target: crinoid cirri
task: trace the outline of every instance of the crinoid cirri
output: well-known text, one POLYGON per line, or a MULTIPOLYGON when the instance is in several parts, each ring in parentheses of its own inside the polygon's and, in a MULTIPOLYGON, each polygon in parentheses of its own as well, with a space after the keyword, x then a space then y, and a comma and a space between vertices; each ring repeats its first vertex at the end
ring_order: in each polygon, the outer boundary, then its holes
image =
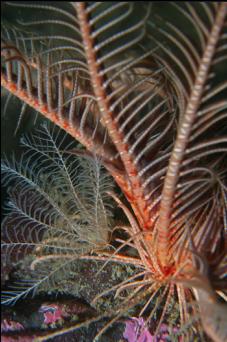
POLYGON ((100 280, 100 291, 92 299, 92 305, 111 297, 112 307, 101 310, 97 316, 40 338, 46 340, 105 317, 110 319, 97 334, 97 340, 111 324, 128 314, 143 321, 143 326, 152 330, 152 336, 157 337, 162 323, 169 324, 176 337, 188 341, 205 339, 206 334, 215 341, 223 341, 227 339, 223 321, 226 297, 227 164, 227 131, 226 68, 227 2, 182 2, 177 3, 137 2, 12 2, 3 2, 2 55, 2 85, 8 94, 4 108, 5 118, 11 118, 8 110, 16 99, 22 102, 17 128, 23 126, 25 106, 30 107, 52 122, 55 128, 43 128, 35 132, 30 128, 30 140, 24 141, 25 152, 20 160, 4 161, 3 176, 10 198, 9 213, 3 223, 3 255, 12 259, 33 250, 34 259, 30 265, 37 277, 31 281, 23 281, 5 296, 5 304, 12 304, 52 281, 56 283, 58 271, 63 269, 66 275, 75 262, 99 262, 98 276, 110 265, 130 265, 131 272, 115 283, 100 280), (45 268, 47 264, 51 267, 47 275, 45 268), (12 13, 12 8, 18 14, 15 19, 12 13), (153 329, 149 324, 154 320, 153 329), (179 313, 173 318, 175 310, 179 313))

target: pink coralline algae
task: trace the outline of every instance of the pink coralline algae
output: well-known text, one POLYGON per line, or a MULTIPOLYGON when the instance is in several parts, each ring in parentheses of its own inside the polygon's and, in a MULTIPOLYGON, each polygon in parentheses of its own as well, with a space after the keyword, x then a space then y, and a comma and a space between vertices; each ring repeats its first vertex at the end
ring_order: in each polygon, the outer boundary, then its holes
POLYGON ((63 314, 62 308, 58 305, 54 304, 49 304, 51 305, 42 305, 39 310, 40 313, 41 311, 44 315, 44 323, 47 324, 52 324, 59 320, 63 318, 64 315, 63 314))
POLYGON ((24 330, 24 327, 19 322, 11 321, 13 320, 3 319, 2 323, 1 324, 1 332, 10 332, 24 330))
MULTIPOLYGON (((143 318, 141 317, 139 318, 133 317, 129 319, 131 320, 126 321, 125 331, 124 332, 123 337, 129 342, 165 342, 170 341, 170 338, 168 326, 165 324, 161 324, 159 334, 155 336, 151 334, 147 327, 146 326, 143 318)), ((173 334, 176 334, 179 330, 179 329, 175 327, 171 330, 173 334)), ((182 337, 178 337, 179 342, 183 341, 182 337)))
POLYGON ((129 342, 153 342, 153 338, 149 331, 145 326, 145 324, 143 318, 131 318, 130 320, 126 321, 126 325, 125 330, 123 336, 129 342))
POLYGON ((2 332, 1 338, 1 342, 30 342, 34 341, 35 336, 28 336, 22 335, 24 336, 19 336, 19 332, 23 331, 24 333, 24 329, 23 325, 18 322, 13 321, 8 319, 3 319, 2 323, 1 324, 1 334, 2 332), (11 333, 13 332, 18 334, 14 336, 5 336, 4 333, 11 333))

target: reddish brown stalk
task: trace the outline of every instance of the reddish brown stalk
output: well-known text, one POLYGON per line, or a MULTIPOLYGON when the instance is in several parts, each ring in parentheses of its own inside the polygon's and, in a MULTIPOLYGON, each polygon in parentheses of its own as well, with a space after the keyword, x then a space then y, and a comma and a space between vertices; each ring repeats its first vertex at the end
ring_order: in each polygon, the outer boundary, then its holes
POLYGON ((78 127, 74 124, 73 126, 69 124, 68 120, 64 120, 59 117, 57 110, 50 111, 46 103, 40 104, 38 100, 35 96, 29 96, 28 92, 23 89, 19 89, 16 82, 11 81, 1 72, 1 85, 6 89, 12 94, 28 105, 33 108, 40 113, 45 117, 63 129, 82 144, 89 150, 91 151, 95 150, 98 155, 102 156, 106 156, 110 155, 110 151, 108 151, 108 147, 102 144, 98 145, 96 141, 89 136, 85 136, 79 129, 79 122, 78 127))
POLYGON ((129 188, 127 184, 123 185, 123 189, 134 210, 142 229, 149 228, 149 212, 147 209, 147 203, 144 196, 139 176, 138 175, 138 170, 133 160, 132 156, 130 156, 128 144, 123 141, 124 135, 119 131, 118 123, 114 121, 115 114, 111 109, 111 104, 108 99, 105 88, 103 86, 104 80, 100 72, 100 66, 97 62, 94 39, 92 38, 88 15, 86 11, 86 4, 80 2, 75 5, 78 15, 82 37, 83 39, 88 66, 91 77, 91 81, 98 104, 101 115, 111 138, 119 153, 128 176, 129 188))
POLYGON ((219 4, 219 9, 217 13, 215 24, 214 24, 206 46, 194 84, 185 113, 180 123, 176 140, 171 155, 162 193, 162 198, 160 208, 158 226, 157 224, 158 238, 157 242, 158 248, 158 252, 160 263, 166 268, 169 264, 169 230, 173 205, 181 164, 184 158, 185 152, 189 139, 191 130, 194 122, 197 116, 197 112, 200 105, 200 100, 204 90, 204 86, 207 79, 212 60, 216 50, 216 46, 219 39, 220 33, 224 23, 227 7, 226 3, 219 4))

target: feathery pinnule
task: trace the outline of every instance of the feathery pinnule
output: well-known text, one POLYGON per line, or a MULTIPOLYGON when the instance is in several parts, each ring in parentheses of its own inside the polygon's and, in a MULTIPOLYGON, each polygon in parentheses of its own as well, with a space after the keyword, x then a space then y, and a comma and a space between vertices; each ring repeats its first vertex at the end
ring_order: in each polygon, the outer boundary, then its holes
MULTIPOLYGON (((6 102, 4 112, 7 118, 9 105, 15 96, 23 103, 18 124, 23 125, 23 114, 26 104, 77 140, 84 148, 84 159, 75 158, 75 146, 56 146, 62 133, 56 138, 46 129, 49 138, 29 143, 33 157, 29 158, 29 152, 17 163, 3 165, 6 187, 11 179, 17 186, 11 193, 10 212, 4 223, 8 236, 7 249, 11 255, 15 245, 9 227, 19 232, 21 228, 20 222, 24 222, 24 232, 16 234, 23 242, 23 249, 33 246, 37 257, 30 267, 41 270, 50 259, 64 260, 64 268, 70 267, 77 258, 103 261, 100 271, 110 262, 134 265, 138 271, 107 291, 97 294, 95 300, 112 292, 117 300, 122 293, 128 292, 119 310, 106 312, 106 316, 113 316, 111 323, 132 307, 140 304, 140 312, 149 321, 162 303, 156 335, 163 320, 167 320, 172 297, 178 302, 181 330, 186 342, 194 338, 195 330, 202 339, 201 321, 194 322, 186 329, 187 324, 200 311, 203 328, 211 338, 219 340, 225 331, 215 323, 223 315, 218 303, 208 304, 210 291, 196 287, 198 310, 194 304, 194 293, 186 287, 196 274, 200 282, 200 275, 191 255, 189 237, 192 237, 196 253, 205 257, 212 272, 212 282, 208 276, 205 280, 217 290, 214 284, 223 279, 225 272, 224 258, 227 222, 227 131, 226 68, 227 4, 214 2, 151 3, 121 2, 59 2, 53 3, 3 2, 4 18, 2 32, 2 85, 10 94, 6 102), (125 215, 124 222, 112 221, 108 205, 111 197, 125 215), (124 199, 109 188, 108 175, 102 172, 101 163, 119 187, 124 199), (214 319, 207 329, 205 322, 208 318, 201 303, 213 312, 214 319), (23 19, 9 23, 11 9, 16 9, 23 19)), ((37 285, 32 283, 23 293, 30 293, 37 285)), ((17 298, 24 296, 15 292, 17 298)))

